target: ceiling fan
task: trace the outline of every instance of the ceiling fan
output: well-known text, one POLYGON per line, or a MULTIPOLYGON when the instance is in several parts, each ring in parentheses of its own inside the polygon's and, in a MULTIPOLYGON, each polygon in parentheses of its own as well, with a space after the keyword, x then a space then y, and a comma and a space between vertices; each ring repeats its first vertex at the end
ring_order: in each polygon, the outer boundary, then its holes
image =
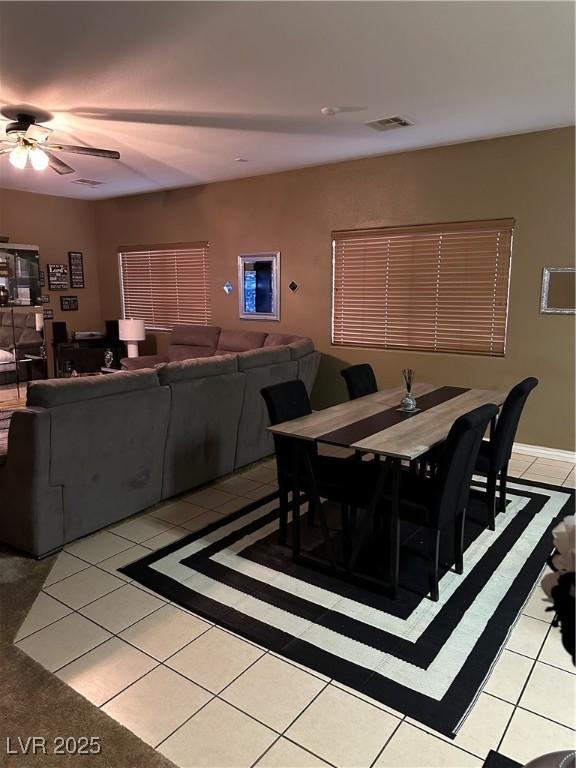
POLYGON ((38 123, 48 120, 52 117, 49 113, 26 111, 21 107, 10 107, 0 111, 1 115, 11 121, 5 126, 6 138, 0 140, 0 155, 9 153, 9 161, 15 168, 24 169, 29 163, 34 170, 41 171, 49 166, 59 175, 73 174, 76 170, 52 153, 72 153, 102 157, 115 160, 120 159, 120 153, 116 151, 90 147, 50 143, 49 139, 54 130, 38 123))

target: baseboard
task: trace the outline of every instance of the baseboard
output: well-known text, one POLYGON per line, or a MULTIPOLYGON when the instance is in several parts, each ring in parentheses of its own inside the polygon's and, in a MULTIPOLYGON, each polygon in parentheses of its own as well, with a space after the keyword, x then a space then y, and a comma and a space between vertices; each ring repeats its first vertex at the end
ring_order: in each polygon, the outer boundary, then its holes
POLYGON ((576 451, 570 451, 519 443, 514 443, 513 451, 516 453, 563 461, 574 463, 576 463, 576 451))

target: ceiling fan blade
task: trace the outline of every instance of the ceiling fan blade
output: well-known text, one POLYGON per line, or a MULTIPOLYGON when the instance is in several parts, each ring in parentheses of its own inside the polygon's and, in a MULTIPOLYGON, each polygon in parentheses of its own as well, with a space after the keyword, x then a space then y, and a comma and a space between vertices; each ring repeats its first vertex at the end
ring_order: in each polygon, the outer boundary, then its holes
POLYGON ((35 141, 37 143, 41 143, 45 142, 53 131, 49 128, 35 124, 31 124, 26 131, 23 137, 27 140, 35 141))
POLYGON ((102 157, 110 159, 120 159, 120 153, 116 151, 97 148, 72 145, 54 144, 45 145, 45 147, 51 151, 60 151, 93 156, 102 157))
POLYGON ((51 154, 51 152, 45 147, 43 151, 48 155, 49 161, 49 166, 56 172, 60 175, 66 175, 72 173, 76 173, 74 169, 59 158, 51 154))

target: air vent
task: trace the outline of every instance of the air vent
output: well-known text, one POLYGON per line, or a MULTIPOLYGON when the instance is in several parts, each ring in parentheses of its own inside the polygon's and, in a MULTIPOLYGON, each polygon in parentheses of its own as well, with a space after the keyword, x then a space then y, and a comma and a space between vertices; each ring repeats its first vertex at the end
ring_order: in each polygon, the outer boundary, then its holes
POLYGON ((97 187, 105 183, 103 182, 89 179, 79 178, 81 179, 76 179, 70 182, 76 184, 93 188, 97 187))
POLYGON ((406 118, 401 116, 392 116, 390 117, 384 118, 377 120, 366 122, 365 125, 370 128, 377 131, 384 131, 397 128, 407 127, 414 124, 406 118))

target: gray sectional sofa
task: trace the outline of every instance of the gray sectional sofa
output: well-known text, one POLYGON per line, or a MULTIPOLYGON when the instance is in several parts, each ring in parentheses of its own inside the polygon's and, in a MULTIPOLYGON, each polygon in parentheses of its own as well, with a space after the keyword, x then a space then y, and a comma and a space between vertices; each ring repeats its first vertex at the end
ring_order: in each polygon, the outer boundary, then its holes
POLYGON ((59 549, 66 543, 273 453, 272 439, 265 429, 268 423, 260 391, 263 386, 299 377, 311 391, 321 357, 310 340, 281 337, 282 342, 242 351, 213 350, 211 355, 168 362, 156 361, 156 368, 146 368, 97 377, 52 380, 30 383, 26 408, 15 412, 10 425, 7 454, 0 457, 0 541, 39 557, 59 549))

